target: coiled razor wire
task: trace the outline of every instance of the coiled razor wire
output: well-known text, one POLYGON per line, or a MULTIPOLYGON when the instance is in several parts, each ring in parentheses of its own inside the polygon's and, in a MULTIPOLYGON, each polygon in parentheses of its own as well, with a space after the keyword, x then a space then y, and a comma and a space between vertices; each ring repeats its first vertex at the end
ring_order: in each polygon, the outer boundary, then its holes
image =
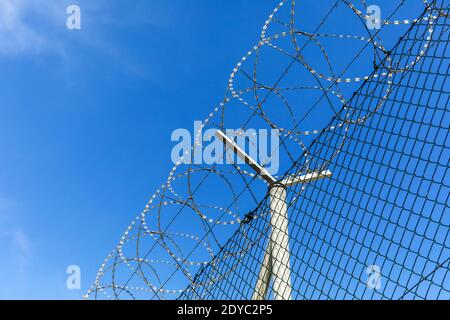
POLYGON ((448 165, 449 161, 448 66, 448 4, 444 1, 424 1, 415 17, 397 17, 402 11, 420 0, 391 1, 389 13, 380 30, 367 30, 366 2, 332 1, 314 28, 302 25, 301 13, 308 13, 307 0, 298 5, 293 0, 279 2, 264 24, 258 43, 237 63, 230 76, 225 98, 203 122, 194 139, 195 145, 172 169, 165 184, 153 195, 142 212, 126 230, 117 246, 101 265, 94 283, 85 298, 106 299, 170 299, 178 297, 190 299, 251 299, 255 287, 270 233, 270 212, 265 181, 240 165, 192 164, 192 159, 200 149, 204 130, 238 128, 237 135, 249 128, 277 129, 283 178, 328 169, 334 173, 330 178, 288 188, 290 267, 292 271, 292 294, 294 299, 403 298, 450 298, 449 259, 448 165), (367 287, 367 268, 374 265, 380 266, 384 286, 377 291, 367 287), (335 56, 326 41, 357 42, 347 54, 335 56), (353 22, 355 34, 337 33, 342 20, 353 22), (317 121, 318 113, 323 122, 317 121))

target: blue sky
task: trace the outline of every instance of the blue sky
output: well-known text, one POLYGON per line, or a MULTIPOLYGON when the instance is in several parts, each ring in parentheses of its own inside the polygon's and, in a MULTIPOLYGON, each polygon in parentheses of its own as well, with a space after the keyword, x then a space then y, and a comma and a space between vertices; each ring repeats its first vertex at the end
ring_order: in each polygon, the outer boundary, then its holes
POLYGON ((59 1, 13 0, 0 4, 0 17, 9 16, 9 22, 0 22, 0 113, 0 247, 0 298, 79 298, 90 286, 100 264, 131 220, 141 209, 155 189, 165 180, 170 169, 171 131, 179 127, 190 127, 194 120, 203 118, 223 95, 230 69, 243 52, 254 40, 273 5, 272 0, 255 5, 254 1, 134 1, 132 5, 126 0, 102 1, 59 1), (82 272, 82 290, 70 292, 65 287, 66 267, 72 264, 80 265, 82 272), (80 5, 82 12, 82 30, 66 30, 66 6, 74 3, 80 5))
MULTIPOLYGON (((122 0, 69 1, 61 0, 5 0, 0 5, 0 274, 0 298, 78 299, 90 286, 102 261, 115 245, 127 225, 141 210, 155 190, 165 181, 172 166, 170 156, 172 131, 179 127, 191 128, 194 120, 203 119, 223 97, 229 75, 236 62, 258 39, 262 25, 278 1, 235 0, 231 1, 189 0, 138 0, 133 2, 122 0), (82 290, 70 291, 65 288, 66 267, 73 264, 80 265, 82 272, 82 290), (66 30, 66 7, 77 3, 82 9, 82 30, 66 30)), ((412 8, 420 8, 422 4, 417 1, 412 8)), ((345 48, 335 47, 337 53, 345 48)))

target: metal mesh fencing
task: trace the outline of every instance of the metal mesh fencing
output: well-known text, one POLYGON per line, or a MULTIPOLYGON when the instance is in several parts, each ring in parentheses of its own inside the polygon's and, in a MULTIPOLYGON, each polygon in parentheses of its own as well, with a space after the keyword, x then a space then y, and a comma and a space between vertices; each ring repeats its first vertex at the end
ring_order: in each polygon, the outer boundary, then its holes
POLYGON ((289 186, 279 184, 271 185, 264 201, 242 221, 240 227, 209 263, 200 270, 179 298, 188 299, 450 299, 450 218, 449 203, 450 177, 448 173, 450 139, 449 86, 448 77, 450 56, 448 50, 449 35, 448 6, 444 0, 431 3, 425 13, 430 18, 417 20, 349 100, 305 152, 308 156, 299 157, 284 178, 297 177, 313 172, 331 171, 331 176, 289 186))

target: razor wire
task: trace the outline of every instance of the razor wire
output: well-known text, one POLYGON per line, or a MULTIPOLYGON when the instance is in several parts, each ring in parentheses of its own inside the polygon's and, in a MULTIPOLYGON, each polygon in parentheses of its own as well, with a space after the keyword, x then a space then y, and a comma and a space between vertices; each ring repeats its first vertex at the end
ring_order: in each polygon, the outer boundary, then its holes
MULTIPOLYGON (((363 207, 344 198, 352 196, 355 201, 375 197, 365 189, 361 190, 348 179, 393 188, 386 180, 371 176, 372 168, 366 173, 353 166, 353 162, 369 164, 379 170, 397 170, 393 175, 420 177, 424 182, 435 183, 434 176, 418 176, 384 163, 387 158, 371 159, 380 152, 392 152, 391 156, 415 158, 405 152, 393 151, 379 141, 368 142, 359 137, 379 132, 403 140, 410 136, 380 128, 375 125, 392 126, 391 122, 408 126, 406 101, 419 110, 426 109, 441 115, 440 125, 418 122, 421 126, 447 130, 443 143, 430 146, 442 148, 448 159, 448 92, 444 86, 448 72, 448 58, 445 51, 448 40, 447 7, 444 2, 425 2, 417 18, 394 18, 409 1, 399 1, 392 9, 388 19, 383 21, 381 30, 369 31, 365 26, 367 4, 363 0, 359 5, 344 0, 331 2, 329 9, 313 31, 298 28, 296 1, 290 1, 290 10, 282 12, 288 1, 282 1, 273 11, 263 26, 259 41, 237 64, 231 73, 225 98, 204 121, 195 136, 194 148, 185 155, 186 159, 175 164, 165 184, 153 195, 141 214, 128 227, 118 245, 102 264, 95 281, 85 297, 100 299, 169 299, 179 296, 191 299, 249 299, 253 297, 272 229, 270 225, 270 206, 264 181, 241 165, 191 164, 191 160, 200 149, 203 130, 212 129, 240 128, 234 139, 247 127, 277 129, 281 143, 280 152, 286 173, 283 178, 331 168, 333 177, 288 189, 289 240, 293 298, 389 298, 430 297, 419 293, 423 283, 439 287, 438 298, 449 298, 448 267, 449 243, 447 163, 433 162, 428 158, 418 156, 419 160, 435 165, 441 177, 438 194, 447 192, 446 201, 434 199, 440 210, 439 220, 429 218, 428 223, 437 224, 438 231, 431 237, 413 233, 422 242, 429 241, 441 251, 432 258, 421 249, 417 252, 401 245, 405 237, 398 240, 384 235, 391 228, 412 232, 378 207, 363 207), (351 15, 365 36, 320 31, 337 11, 351 15), (355 41, 362 44, 347 56, 352 59, 339 69, 334 65, 325 43, 327 41, 355 41), (427 261, 410 265, 402 264, 364 241, 369 233, 374 238, 380 237, 408 257, 427 261), (379 264, 388 284, 382 293, 368 290, 363 277, 371 259, 373 265, 379 264), (439 105, 429 105, 404 99, 407 91, 439 94, 439 105), (398 42, 392 50, 387 50, 383 39, 386 28, 407 28, 387 35, 398 42), (429 90, 409 81, 419 81, 421 76, 440 83, 442 87, 429 90), (325 123, 311 129, 298 130, 316 122, 307 122, 319 108, 325 123), (289 62, 279 77, 274 78, 264 70, 289 62), (366 62, 361 74, 351 74, 354 64, 366 62), (393 109, 406 115, 401 118, 389 117, 383 113, 393 109), (309 95, 310 108, 298 105, 306 93, 316 92, 309 95), (389 228, 372 230, 374 222, 388 224, 389 228), (363 235, 364 240, 351 239, 355 228, 363 235), (408 274, 408 282, 393 279, 392 272, 397 276, 408 274), (361 154, 367 144, 374 149, 375 154, 361 154), (351 255, 357 246, 362 259, 351 255), (352 244, 351 250, 341 246, 340 241, 352 244), (317 55, 321 57, 321 66, 315 66, 311 61, 317 62, 317 55), (371 222, 359 221, 364 213, 371 222), (438 269, 430 272, 429 262, 438 269), (404 90, 403 97, 397 98, 400 90, 404 90), (312 45, 316 52, 308 52, 312 45), (443 234, 444 240, 435 239, 443 234), (424 270, 415 271, 416 265, 424 270)), ((378 200, 391 210, 400 210, 408 221, 422 216, 410 208, 398 206, 380 196, 378 200)), ((396 186, 405 199, 410 196, 420 197, 407 188, 396 186)), ((225 152, 220 157, 226 159, 230 155, 225 152)))

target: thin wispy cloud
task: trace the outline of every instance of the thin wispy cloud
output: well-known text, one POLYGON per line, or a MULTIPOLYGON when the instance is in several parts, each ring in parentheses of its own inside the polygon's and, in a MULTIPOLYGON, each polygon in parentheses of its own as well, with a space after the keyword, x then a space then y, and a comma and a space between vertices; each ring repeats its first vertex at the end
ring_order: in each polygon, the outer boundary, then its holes
POLYGON ((32 243, 21 225, 17 220, 17 208, 15 204, 12 200, 0 196, 0 239, 2 250, 9 253, 9 258, 8 265, 12 267, 11 271, 18 274, 20 276, 25 276, 32 254, 32 243))
POLYGON ((13 252, 12 259, 14 260, 12 264, 16 266, 16 271, 21 275, 25 275, 28 266, 30 262, 32 250, 31 249, 31 242, 27 234, 21 229, 18 228, 13 230, 3 232, 2 238, 6 243, 9 248, 10 252, 13 252))
POLYGON ((48 47, 48 42, 45 36, 26 22, 26 17, 32 15, 38 15, 39 13, 36 1, 14 0, 2 0, 0 3, 0 54, 5 55, 11 55, 31 53, 41 52, 48 47))
POLYGON ((164 25, 163 14, 158 11, 149 16, 132 10, 125 12, 121 12, 119 7, 112 8, 110 3, 104 0, 80 2, 82 21, 82 30, 71 31, 67 29, 66 22, 68 15, 66 9, 72 2, 64 0, 55 1, 41 0, 0 0, 0 58, 47 55, 55 58, 52 65, 66 71, 74 68, 82 70, 84 59, 79 58, 78 53, 87 50, 101 54, 111 60, 111 65, 118 67, 127 74, 140 77, 148 75, 146 63, 130 54, 129 49, 117 40, 111 32, 111 28, 127 28, 131 26, 141 25, 145 28, 151 28, 157 25, 164 25))

